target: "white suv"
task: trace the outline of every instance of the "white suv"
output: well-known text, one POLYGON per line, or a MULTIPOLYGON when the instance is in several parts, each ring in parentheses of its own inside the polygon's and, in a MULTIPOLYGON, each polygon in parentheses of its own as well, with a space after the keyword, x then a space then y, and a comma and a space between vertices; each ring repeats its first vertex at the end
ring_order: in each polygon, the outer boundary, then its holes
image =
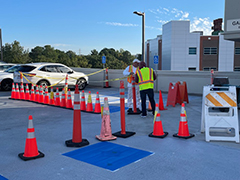
POLYGON ((20 75, 19 71, 23 73, 23 75, 29 80, 27 81, 24 77, 23 79, 23 83, 26 84, 26 83, 30 84, 30 82, 34 84, 45 86, 49 86, 53 85, 60 86, 64 86, 65 84, 65 78, 67 74, 68 76, 68 85, 70 86, 74 86, 77 84, 79 85, 79 89, 81 90, 85 88, 88 83, 88 78, 85 74, 80 72, 76 72, 70 68, 62 64, 58 63, 29 63, 31 64, 27 64, 21 65, 21 67, 14 74, 14 82, 16 83, 20 83, 20 75))

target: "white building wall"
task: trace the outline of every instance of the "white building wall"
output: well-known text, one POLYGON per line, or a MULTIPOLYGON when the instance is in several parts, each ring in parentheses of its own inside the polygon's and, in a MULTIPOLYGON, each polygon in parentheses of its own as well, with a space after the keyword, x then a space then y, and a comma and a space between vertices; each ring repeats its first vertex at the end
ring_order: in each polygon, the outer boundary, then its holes
POLYGON ((218 71, 233 71, 234 63, 234 41, 232 41, 224 40, 224 35, 219 34, 219 56, 218 71))
POLYGON ((149 40, 148 42, 149 44, 149 67, 154 68, 155 68, 154 60, 154 56, 157 55, 158 55, 158 42, 159 38, 157 36, 157 38, 149 40))
POLYGON ((162 26, 162 70, 171 70, 171 54, 172 56, 171 50, 172 42, 171 44, 172 40, 172 23, 170 22, 167 23, 162 26))
POLYGON ((190 33, 190 21, 172 21, 172 43, 171 47, 172 51, 171 60, 171 70, 176 71, 187 71, 189 67, 193 67, 197 70, 199 70, 199 61, 200 33, 190 33), (196 47, 197 49, 197 54, 195 55, 189 55, 189 47, 196 47))

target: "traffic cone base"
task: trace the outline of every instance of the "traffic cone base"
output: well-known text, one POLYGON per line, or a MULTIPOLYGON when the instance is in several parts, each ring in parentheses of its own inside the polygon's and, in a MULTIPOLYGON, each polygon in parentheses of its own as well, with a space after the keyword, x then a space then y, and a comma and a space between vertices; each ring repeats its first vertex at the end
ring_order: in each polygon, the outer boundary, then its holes
POLYGON ((134 135, 135 134, 137 134, 135 132, 131 132, 127 131, 126 132, 125 134, 122 134, 120 130, 119 132, 113 133, 114 136, 123 138, 127 138, 134 135))
POLYGON ((36 156, 30 157, 26 157, 25 158, 24 153, 22 153, 18 154, 18 157, 25 161, 35 159, 44 157, 44 154, 42 152, 38 151, 39 154, 36 156))
POLYGON ((165 138, 168 134, 168 132, 164 132, 163 135, 153 135, 153 132, 148 135, 150 137, 161 138, 165 138))
POLYGON ((111 86, 106 87, 108 86, 104 86, 104 88, 111 88, 111 86))
POLYGON ((87 139, 82 139, 82 142, 78 143, 73 142, 72 139, 70 140, 65 141, 66 146, 69 147, 82 147, 88 145, 89 145, 89 143, 87 139))
POLYGON ((117 139, 117 137, 112 135, 110 136, 105 137, 100 135, 96 135, 96 138, 101 141, 109 141, 117 139))
POLYGON ((190 134, 189 132, 189 136, 179 136, 177 132, 176 134, 173 134, 173 137, 183 138, 186 139, 191 138, 195 136, 194 134, 190 134))

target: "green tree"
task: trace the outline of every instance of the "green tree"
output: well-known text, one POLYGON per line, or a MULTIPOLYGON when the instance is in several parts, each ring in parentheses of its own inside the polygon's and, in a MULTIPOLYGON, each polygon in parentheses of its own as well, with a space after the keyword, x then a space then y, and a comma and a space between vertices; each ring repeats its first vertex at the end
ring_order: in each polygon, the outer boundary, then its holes
POLYGON ((3 61, 10 63, 18 63, 22 64, 27 63, 29 58, 29 54, 27 50, 24 50, 24 47, 20 46, 20 43, 18 41, 14 41, 14 42, 10 44, 6 43, 4 47, 3 45, 3 61))

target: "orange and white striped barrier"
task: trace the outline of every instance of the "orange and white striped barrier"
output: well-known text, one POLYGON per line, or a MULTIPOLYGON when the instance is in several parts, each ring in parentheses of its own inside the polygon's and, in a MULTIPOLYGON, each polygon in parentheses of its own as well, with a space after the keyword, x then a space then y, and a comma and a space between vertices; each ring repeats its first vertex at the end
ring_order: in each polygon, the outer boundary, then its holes
POLYGON ((69 147, 80 147, 88 145, 89 143, 87 139, 82 139, 81 121, 81 117, 80 102, 80 98, 79 93, 78 86, 77 84, 75 88, 74 101, 74 107, 73 124, 73 135, 71 140, 69 140, 65 141, 66 146, 69 147))
POLYGON ((42 152, 38 151, 37 143, 35 135, 35 130, 33 126, 33 119, 31 115, 30 114, 29 119, 27 132, 27 136, 25 145, 25 149, 24 153, 21 153, 17 155, 21 158, 21 159, 25 161, 33 159, 35 159, 39 158, 44 157, 44 154, 42 152))
POLYGON ((201 132, 205 132, 205 140, 208 142, 212 140, 215 141, 234 141, 239 144, 239 131, 238 112, 236 90, 235 86, 224 87, 226 86, 204 86, 203 91, 202 109, 201 126, 201 132), (212 134, 217 131, 217 134, 212 134), (232 128, 235 131, 231 131, 232 128))

